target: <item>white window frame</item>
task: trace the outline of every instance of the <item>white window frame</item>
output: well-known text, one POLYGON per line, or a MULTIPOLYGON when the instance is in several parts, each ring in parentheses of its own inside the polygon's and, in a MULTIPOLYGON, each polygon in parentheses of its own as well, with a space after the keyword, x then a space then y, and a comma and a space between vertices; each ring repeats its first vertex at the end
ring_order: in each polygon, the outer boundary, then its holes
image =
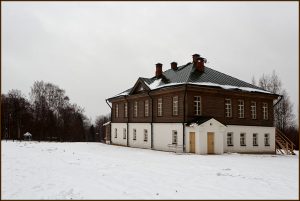
POLYGON ((178 134, 177 130, 172 130, 172 144, 177 145, 178 143, 178 134))
POLYGON ((148 140, 148 130, 146 129, 144 129, 144 141, 147 142, 148 140))
POLYGON ((138 101, 134 101, 134 117, 137 117, 138 115, 138 101))
POLYGON ((117 138, 117 128, 115 128, 115 138, 117 138))
POLYGON ((231 99, 227 98, 225 100, 225 116, 229 118, 232 117, 232 104, 231 99))
POLYGON ((133 129, 133 140, 136 140, 137 135, 136 134, 136 129, 133 129))
POLYGON ((119 104, 116 104, 115 111, 115 117, 118 118, 119 116, 119 104))
POLYGON ((227 146, 233 146, 233 132, 228 132, 227 135, 227 146))
POLYGON ((148 117, 149 115, 149 100, 145 100, 144 105, 144 109, 145 109, 144 113, 145 117, 148 117))
POLYGON ((265 133, 264 136, 264 145, 266 146, 270 146, 270 134, 269 133, 265 133))
POLYGON ((174 96, 173 99, 173 116, 177 116, 178 114, 178 96, 174 96))
POLYGON ((194 96, 194 114, 197 116, 201 116, 202 111, 201 110, 201 96, 194 96))
POLYGON ((244 100, 240 100, 242 99, 238 100, 238 112, 239 118, 244 118, 244 100))
POLYGON ((126 139, 127 131, 126 133, 126 128, 123 128, 123 139, 126 139))
POLYGON ((258 146, 258 134, 257 133, 253 133, 253 146, 258 146))
POLYGON ((240 146, 246 146, 246 133, 240 133, 240 146))
POLYGON ((124 117, 127 118, 128 116, 128 105, 126 101, 124 104, 124 117))
POLYGON ((263 107, 262 105, 263 113, 263 118, 264 120, 268 120, 268 103, 264 102, 263 103, 263 107))
POLYGON ((252 119, 256 119, 257 118, 256 115, 256 102, 255 101, 251 101, 251 117, 252 119))
POLYGON ((162 103, 162 98, 158 98, 157 101, 157 116, 162 116, 162 106, 163 108, 162 103))

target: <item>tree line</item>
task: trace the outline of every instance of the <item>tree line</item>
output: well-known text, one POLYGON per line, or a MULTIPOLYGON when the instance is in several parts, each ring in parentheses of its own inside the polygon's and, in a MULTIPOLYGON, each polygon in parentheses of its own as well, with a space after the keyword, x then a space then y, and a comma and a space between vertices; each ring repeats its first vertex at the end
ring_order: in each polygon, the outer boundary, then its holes
POLYGON ((13 89, 6 94, 1 94, 1 138, 3 139, 22 140, 24 133, 28 132, 32 134, 32 139, 39 141, 59 141, 63 142, 67 141, 71 142, 78 141, 103 141, 104 137, 104 132, 102 124, 110 119, 110 115, 102 115, 98 117, 94 126, 88 118, 84 114, 84 109, 76 104, 70 102, 69 98, 64 90, 54 84, 42 81, 36 81, 31 88, 28 100, 20 90, 13 89))

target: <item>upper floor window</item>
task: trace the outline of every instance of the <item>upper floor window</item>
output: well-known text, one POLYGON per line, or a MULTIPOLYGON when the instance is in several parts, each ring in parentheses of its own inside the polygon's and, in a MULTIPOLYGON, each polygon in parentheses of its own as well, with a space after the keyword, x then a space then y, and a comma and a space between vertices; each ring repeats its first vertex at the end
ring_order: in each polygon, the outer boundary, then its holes
POLYGON ((263 109, 262 107, 263 111, 263 118, 264 120, 268 120, 268 104, 267 103, 263 103, 263 109))
POLYGON ((201 96, 194 96, 194 109, 195 115, 200 116, 201 114, 201 96))
POLYGON ((238 112, 239 118, 244 118, 244 100, 238 100, 238 112))
POLYGON ((177 144, 178 140, 177 142, 177 130, 173 130, 172 133, 172 144, 177 144))
POLYGON ((162 116, 162 98, 158 98, 157 105, 157 114, 158 116, 162 116))
POLYGON ((128 106, 127 102, 125 103, 124 104, 124 117, 127 118, 128 116, 128 106))
POLYGON ((146 129, 144 129, 144 141, 146 141, 147 143, 148 139, 148 130, 146 129))
POLYGON ((119 106, 120 105, 116 104, 115 111, 115 117, 118 118, 119 116, 119 106))
POLYGON ((232 117, 232 110, 231 103, 231 99, 225 99, 225 116, 228 117, 232 117))
POLYGON ((252 119, 256 119, 256 102, 255 101, 251 101, 251 117, 252 119))
POLYGON ((115 128, 115 138, 117 138, 117 128, 115 128))
POLYGON ((136 100, 134 103, 134 117, 137 117, 138 115, 138 103, 136 100))
POLYGON ((269 135, 270 134, 264 134, 264 142, 265 146, 270 146, 270 139, 268 138, 270 138, 269 135))
POLYGON ((257 133, 253 133, 253 146, 258 146, 258 136, 257 138, 258 134, 257 133))
POLYGON ((231 132, 227 133, 227 146, 233 146, 233 134, 234 133, 231 132))
POLYGON ((245 137, 246 139, 245 133, 241 133, 240 136, 240 146, 246 146, 246 140, 245 137))
POLYGON ((178 96, 174 96, 176 97, 173 97, 173 114, 174 116, 178 115, 178 96))
POLYGON ((145 100, 144 105, 144 111, 145 109, 144 113, 145 117, 148 117, 149 115, 149 100, 145 100))
POLYGON ((133 140, 136 140, 136 129, 133 129, 133 140))
POLYGON ((126 128, 123 128, 123 139, 126 139, 126 128))

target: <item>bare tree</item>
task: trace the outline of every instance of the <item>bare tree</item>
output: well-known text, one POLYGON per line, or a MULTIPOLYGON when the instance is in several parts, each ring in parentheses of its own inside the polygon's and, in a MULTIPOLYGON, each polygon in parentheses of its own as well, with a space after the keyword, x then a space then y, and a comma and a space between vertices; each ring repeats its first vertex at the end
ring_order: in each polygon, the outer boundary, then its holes
MULTIPOLYGON (((281 99, 273 101, 275 102, 279 101, 274 108, 274 123, 276 127, 283 131, 284 131, 289 127, 294 127, 295 125, 295 116, 292 111, 293 105, 290 100, 290 98, 286 90, 282 88, 282 82, 274 70, 271 75, 267 75, 263 74, 259 79, 258 84, 258 86, 266 90, 276 94, 282 95, 281 99)), ((254 76, 252 80, 256 79, 254 78, 254 76)))

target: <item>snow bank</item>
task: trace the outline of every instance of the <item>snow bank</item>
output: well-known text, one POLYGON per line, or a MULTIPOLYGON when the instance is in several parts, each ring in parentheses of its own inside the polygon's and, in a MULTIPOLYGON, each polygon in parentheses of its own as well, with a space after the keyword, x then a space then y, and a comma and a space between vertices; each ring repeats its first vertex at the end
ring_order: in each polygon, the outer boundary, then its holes
POLYGON ((299 186, 298 179, 298 156, 270 155, 249 155, 243 154, 205 155, 181 154, 123 147, 96 143, 73 143, 19 142, 2 141, 1 161, 2 165, 2 199, 297 199, 299 186))

